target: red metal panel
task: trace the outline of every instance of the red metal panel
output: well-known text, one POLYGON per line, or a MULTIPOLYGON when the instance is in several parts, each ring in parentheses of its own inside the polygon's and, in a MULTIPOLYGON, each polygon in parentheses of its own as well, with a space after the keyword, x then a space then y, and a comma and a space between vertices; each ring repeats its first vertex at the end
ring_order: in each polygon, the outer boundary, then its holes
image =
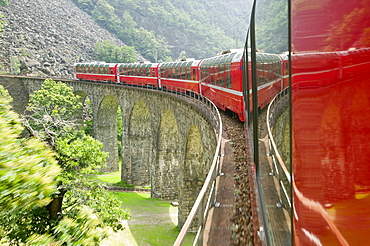
POLYGON ((370 1, 349 1, 337 0, 311 1, 292 0, 292 66, 293 76, 292 97, 293 161, 294 245, 367 245, 366 239, 370 234, 370 146, 368 142, 370 138, 370 28, 370 1))

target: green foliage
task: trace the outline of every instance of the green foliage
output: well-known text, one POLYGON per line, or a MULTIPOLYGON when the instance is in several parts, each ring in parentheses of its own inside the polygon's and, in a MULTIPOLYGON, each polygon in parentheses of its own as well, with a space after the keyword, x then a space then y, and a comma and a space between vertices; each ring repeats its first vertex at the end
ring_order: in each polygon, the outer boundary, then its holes
POLYGON ((18 116, 10 110, 10 99, 5 90, 0 87, 0 182, 0 213, 9 212, 17 210, 29 209, 47 204, 50 200, 49 196, 54 188, 54 179, 60 170, 53 158, 53 154, 46 147, 43 143, 34 139, 26 141, 22 141, 18 139, 23 129, 20 124, 18 116))
POLYGON ((24 115, 24 122, 27 127, 32 133, 33 135, 46 142, 51 146, 55 146, 55 142, 57 138, 68 137, 70 136, 72 131, 74 131, 80 127, 81 121, 82 104, 80 101, 78 96, 74 95, 72 89, 61 82, 58 83, 51 79, 46 79, 41 88, 33 94, 30 97, 28 108, 29 114, 24 115))
POLYGON ((12 74, 20 74, 21 69, 20 71, 20 69, 21 65, 19 60, 17 56, 12 56, 11 58, 11 62, 12 74))
POLYGON ((134 47, 124 46, 119 47, 117 46, 112 42, 108 40, 104 40, 106 41, 96 43, 95 46, 95 51, 97 55, 97 59, 100 60, 110 63, 132 63, 136 61, 137 57, 134 47))
POLYGON ((68 174, 72 180, 75 179, 75 175, 79 174, 83 175, 97 173, 97 170, 103 166, 106 160, 108 153, 101 151, 103 144, 90 136, 83 135, 82 133, 81 137, 73 139, 68 138, 58 139, 57 142, 57 158, 65 174, 68 174))
MULTIPOLYGON (((25 241, 30 235, 24 232, 25 227, 31 228, 36 225, 40 225, 45 210, 43 206, 47 205, 51 200, 51 194, 56 190, 55 180, 60 171, 60 169, 55 160, 52 152, 46 148, 45 144, 36 139, 32 139, 28 140, 19 138, 23 128, 20 123, 18 115, 11 111, 10 102, 11 100, 7 92, 1 86, 0 91, 0 238, 9 242, 15 242, 25 241), (33 213, 40 215, 38 220, 26 220, 33 213)), ((42 223, 43 228, 48 224, 42 223)))
POLYGON ((248 14, 245 10, 249 8, 251 1, 237 0, 226 1, 220 0, 214 0, 211 5, 208 0, 193 1, 191 0, 160 0, 156 1, 146 0, 135 1, 131 0, 74 0, 81 9, 92 15, 99 25, 118 36, 125 43, 134 47, 138 52, 151 61, 165 61, 174 60, 181 51, 185 50, 190 58, 202 59, 214 55, 220 51, 235 47, 234 37, 241 41, 239 49, 242 46, 249 21, 248 14))
POLYGON ((158 62, 169 61, 170 59, 170 51, 166 48, 167 44, 163 37, 156 37, 155 33, 152 31, 148 31, 141 27, 139 29, 135 29, 134 32, 133 42, 135 46, 136 49, 139 50, 142 55, 148 59, 152 61, 158 62))
POLYGON ((107 226, 111 228, 115 231, 122 229, 121 220, 125 219, 129 219, 130 213, 127 209, 123 209, 120 202, 110 193, 106 191, 103 185, 94 177, 87 178, 83 179, 80 179, 80 182, 75 184, 71 190, 65 195, 64 214, 73 217, 79 214, 83 206, 87 206, 91 209, 93 213, 101 219, 102 223, 99 224, 100 227, 107 226))
POLYGON ((107 28, 112 30, 116 30, 118 29, 121 22, 117 17, 115 14, 115 10, 114 7, 109 4, 104 0, 98 0, 96 4, 94 9, 91 13, 94 20, 98 22, 102 27, 107 28))
MULTIPOLYGON (((120 203, 105 190, 101 183, 96 180, 96 172, 105 164, 107 153, 101 151, 103 145, 98 141, 87 135, 81 130, 81 105, 79 97, 73 94, 72 89, 61 83, 48 79, 44 83, 41 89, 32 95, 28 106, 29 114, 23 118, 28 130, 50 145, 57 152, 55 156, 62 171, 58 177, 58 184, 56 188, 47 186, 49 179, 45 172, 39 167, 49 167, 48 163, 38 155, 38 169, 32 170, 32 183, 27 183, 29 190, 25 195, 20 189, 16 180, 28 177, 23 172, 18 174, 16 167, 2 175, 3 180, 14 175, 18 175, 9 179, 14 188, 1 184, 6 195, 3 202, 9 202, 3 206, 8 211, 7 216, 0 216, 1 231, 0 235, 7 243, 16 244, 24 243, 28 240, 29 245, 43 245, 49 243, 56 245, 97 245, 106 236, 105 228, 110 227, 117 231, 122 228, 120 220, 129 218, 129 213, 121 208, 120 203), (25 210, 14 209, 21 206, 17 199, 29 200, 25 210), (42 180, 45 186, 40 192, 36 184, 40 185, 42 180), (33 202, 34 196, 38 199, 37 203, 33 202), (9 191, 15 194, 9 197, 9 191)), ((37 143, 35 139, 33 142, 22 141, 22 145, 29 155, 39 153, 37 143)), ((3 155, 11 160, 19 160, 17 155, 22 153, 19 149, 18 153, 3 155)), ((14 120, 8 120, 8 124, 17 128, 14 120)), ((33 158, 23 158, 24 162, 28 163, 33 158)), ((0 137, 10 137, 5 134, 0 137)))
POLYGON ((69 218, 67 217, 61 220, 55 228, 54 232, 57 236, 56 237, 49 234, 35 234, 29 239, 27 243, 31 245, 77 245, 98 245, 102 238, 105 238, 107 235, 107 231, 100 228, 101 220, 93 214, 93 212, 88 206, 83 206, 81 210, 74 219, 69 218))
POLYGON ((5 16, 1 13, 0 14, 0 32, 2 32, 4 27, 4 23, 6 23, 1 19, 5 16))
POLYGON ((0 6, 8 6, 9 4, 7 0, 0 0, 0 6))
POLYGON ((178 58, 177 57, 177 61, 186 60, 187 56, 186 58, 186 51, 181 51, 178 58))

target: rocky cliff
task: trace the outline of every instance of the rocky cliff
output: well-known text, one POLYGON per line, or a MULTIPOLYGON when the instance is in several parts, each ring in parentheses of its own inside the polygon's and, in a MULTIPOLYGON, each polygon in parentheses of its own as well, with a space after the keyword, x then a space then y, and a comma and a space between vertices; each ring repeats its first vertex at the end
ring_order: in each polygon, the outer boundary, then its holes
POLYGON ((6 7, 1 7, 0 10, 5 17, 2 20, 6 22, 4 30, 0 38, 0 72, 3 72, 26 75, 36 75, 68 78, 72 76, 72 65, 74 62, 89 61, 95 61, 94 44, 105 40, 111 40, 117 45, 124 45, 118 38, 100 27, 92 20, 90 16, 83 12, 70 0, 18 0, 14 1, 9 1, 10 5, 6 7))

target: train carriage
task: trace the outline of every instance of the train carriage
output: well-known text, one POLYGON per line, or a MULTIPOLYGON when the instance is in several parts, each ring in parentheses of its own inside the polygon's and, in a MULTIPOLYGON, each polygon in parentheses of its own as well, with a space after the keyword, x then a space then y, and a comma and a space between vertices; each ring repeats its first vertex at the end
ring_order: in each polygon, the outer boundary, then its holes
MULTIPOLYGON (((242 80, 242 60, 243 50, 233 50, 217 56, 203 60, 200 66, 200 77, 202 94, 211 100, 220 108, 224 110, 229 110, 235 113, 242 122, 246 120, 244 103, 242 89, 243 91, 242 80)), ((276 94, 280 92, 286 85, 283 84, 283 74, 282 64, 288 60, 283 60, 282 56, 274 54, 262 53, 257 53, 258 92, 258 99, 259 103, 258 107, 262 108, 266 107, 276 94)), ((251 73, 251 66, 249 62, 249 73, 251 73)), ((250 97, 250 104, 252 104, 252 97, 250 97)), ((249 82, 249 89, 251 86, 251 82, 249 82)), ((250 89, 250 95, 252 94, 250 89)))
POLYGON ((73 65, 74 71, 74 75, 76 79, 85 80, 95 81, 108 82, 117 82, 117 64, 113 63, 97 62, 93 62, 95 63, 76 63, 73 65))
POLYGON ((196 60, 192 61, 184 61, 161 63, 159 66, 159 82, 160 86, 165 88, 176 87, 185 89, 193 92, 200 93, 199 80, 199 68, 200 60, 196 60))
POLYGON ((210 99, 215 105, 224 110, 229 110, 237 114, 241 121, 245 121, 243 97, 242 92, 242 81, 241 66, 242 50, 237 50, 235 51, 229 52, 208 59, 204 59, 200 65, 200 79, 202 95, 210 99))
POLYGON ((118 79, 120 83, 131 84, 129 85, 146 86, 153 86, 158 87, 158 69, 159 63, 122 63, 122 64, 118 64, 117 71, 119 79, 118 79))

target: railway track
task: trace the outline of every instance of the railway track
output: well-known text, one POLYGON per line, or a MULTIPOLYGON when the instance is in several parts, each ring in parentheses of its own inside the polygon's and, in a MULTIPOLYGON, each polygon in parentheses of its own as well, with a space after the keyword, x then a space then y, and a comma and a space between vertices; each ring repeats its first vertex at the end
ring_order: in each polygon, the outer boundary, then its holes
POLYGON ((254 245, 254 236, 252 216, 248 170, 249 170, 249 163, 247 163, 248 157, 247 159, 246 141, 244 135, 244 124, 230 114, 220 111, 225 132, 230 140, 230 144, 232 148, 232 153, 234 161, 234 180, 233 178, 234 186, 234 214, 232 219, 233 227, 233 233, 232 235, 233 245, 238 246, 250 246, 254 245))

